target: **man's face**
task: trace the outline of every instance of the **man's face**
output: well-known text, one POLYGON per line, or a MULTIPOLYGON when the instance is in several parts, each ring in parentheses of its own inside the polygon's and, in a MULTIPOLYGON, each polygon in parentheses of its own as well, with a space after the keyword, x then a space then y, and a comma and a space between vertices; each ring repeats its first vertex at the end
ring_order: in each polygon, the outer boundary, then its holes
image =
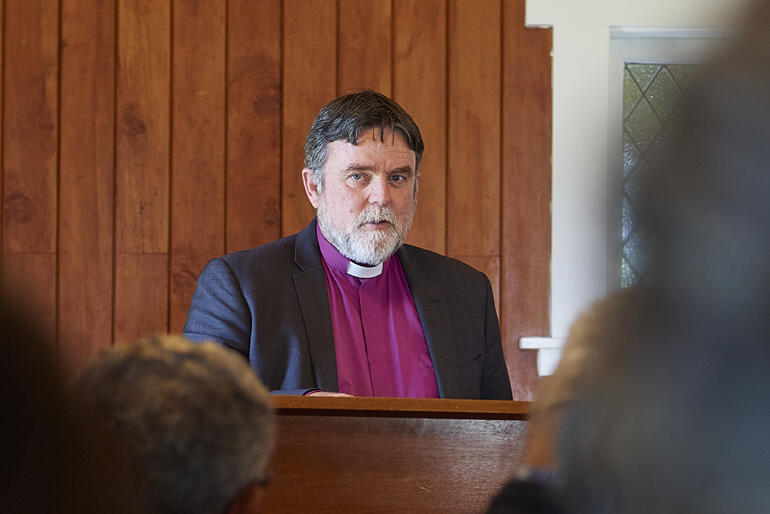
POLYGON ((312 179, 312 171, 308 169, 303 170, 303 179, 308 197, 316 209, 319 226, 326 239, 349 259, 360 264, 371 265, 378 264, 394 253, 405 240, 416 209, 416 188, 415 153, 408 146, 401 133, 386 130, 381 142, 379 128, 361 131, 357 146, 342 140, 327 144, 323 188, 316 187, 312 179))

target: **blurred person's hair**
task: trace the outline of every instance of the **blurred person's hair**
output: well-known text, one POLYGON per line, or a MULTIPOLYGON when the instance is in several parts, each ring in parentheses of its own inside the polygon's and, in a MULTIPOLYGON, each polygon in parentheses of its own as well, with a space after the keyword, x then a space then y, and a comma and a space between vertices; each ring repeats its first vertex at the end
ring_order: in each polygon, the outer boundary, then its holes
POLYGON ((751 330, 765 328, 770 300, 770 168, 770 2, 763 0, 752 8, 746 29, 737 40, 703 69, 683 100, 678 125, 673 133, 671 150, 660 166, 653 168, 644 188, 642 220, 645 230, 653 239, 653 282, 684 315, 698 316, 700 322, 713 322, 707 332, 728 326, 731 331, 744 328, 751 330))
POLYGON ((140 512, 147 513, 141 480, 120 457, 114 441, 66 393, 64 381, 56 366, 55 343, 42 336, 32 316, 35 310, 29 306, 22 306, 20 297, 7 293, 0 298, 0 332, 4 357, 0 361, 0 395, 4 412, 0 419, 0 513, 38 513, 55 512, 64 514, 103 513, 127 514, 140 512))
POLYGON ((104 420, 124 447, 127 457, 133 459, 146 476, 151 505, 164 513, 223 513, 246 492, 264 485, 268 477, 268 463, 274 440, 274 421, 267 391, 242 357, 214 343, 193 344, 178 336, 160 336, 128 344, 120 344, 97 357, 79 376, 74 390, 96 415, 104 420))
POLYGON ((635 313, 637 330, 628 329, 620 351, 614 351, 614 371, 587 380, 562 418, 558 452, 567 503, 575 513, 770 513, 770 407, 770 166, 770 53, 767 44, 770 27, 770 1, 758 7, 748 30, 723 56, 705 68, 685 99, 670 156, 648 181, 644 223, 654 242, 653 269, 648 285, 654 290, 645 305, 635 313))
POLYGON ((646 292, 634 289, 626 289, 596 302, 583 312, 571 326, 559 364, 552 375, 541 380, 529 413, 527 435, 527 452, 524 465, 492 500, 487 513, 515 512, 560 513, 565 509, 561 495, 561 455, 558 455, 557 445, 564 416, 569 414, 575 403, 580 401, 582 393, 595 376, 610 377, 617 372, 615 365, 619 353, 624 352, 626 345, 634 343, 628 332, 639 333, 643 327, 638 325, 644 306, 646 292))
POLYGON ((554 455, 557 435, 562 413, 574 400, 586 381, 597 375, 605 375, 613 372, 617 352, 621 352, 628 339, 628 331, 642 328, 637 325, 638 312, 644 297, 644 291, 633 288, 615 292, 606 298, 596 302, 578 316, 570 328, 559 363, 553 374, 542 378, 529 412, 528 449, 527 466, 552 468, 557 465, 554 455))

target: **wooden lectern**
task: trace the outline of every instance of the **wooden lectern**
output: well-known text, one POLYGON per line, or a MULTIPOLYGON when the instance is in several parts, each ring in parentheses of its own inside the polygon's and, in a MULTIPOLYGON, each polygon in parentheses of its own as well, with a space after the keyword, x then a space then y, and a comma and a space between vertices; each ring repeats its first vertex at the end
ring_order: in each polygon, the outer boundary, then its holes
POLYGON ((279 426, 277 446, 272 462, 273 478, 265 490, 264 512, 478 512, 484 510, 490 499, 521 464, 524 453, 528 402, 475 400, 414 399, 273 396, 279 426))

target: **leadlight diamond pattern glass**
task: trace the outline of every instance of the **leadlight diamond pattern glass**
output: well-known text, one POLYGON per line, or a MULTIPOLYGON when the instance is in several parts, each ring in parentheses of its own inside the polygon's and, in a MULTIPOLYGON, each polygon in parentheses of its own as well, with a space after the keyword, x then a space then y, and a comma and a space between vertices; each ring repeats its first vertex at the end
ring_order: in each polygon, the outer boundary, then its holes
POLYGON ((648 271, 646 262, 648 250, 645 246, 638 227, 639 187, 640 180, 664 151, 669 141, 669 128, 673 125, 684 91, 688 88, 699 69, 699 65, 681 64, 649 64, 627 63, 624 69, 623 104, 624 119, 623 128, 623 180, 621 210, 622 232, 622 250, 620 268, 621 286, 626 287, 639 283, 648 271))

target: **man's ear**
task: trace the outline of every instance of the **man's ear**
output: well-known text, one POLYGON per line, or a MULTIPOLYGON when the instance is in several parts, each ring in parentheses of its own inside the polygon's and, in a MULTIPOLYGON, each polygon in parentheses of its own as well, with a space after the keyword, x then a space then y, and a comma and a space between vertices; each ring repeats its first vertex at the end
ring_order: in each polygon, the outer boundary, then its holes
POLYGON ((264 486, 258 483, 252 483, 242 490, 227 510, 227 514, 254 514, 259 513, 264 493, 264 486))
POLYGON ((308 168, 304 168, 302 171, 302 177, 305 191, 308 198, 313 207, 317 208, 320 201, 320 192, 314 180, 313 175, 314 173, 312 169, 308 168))

